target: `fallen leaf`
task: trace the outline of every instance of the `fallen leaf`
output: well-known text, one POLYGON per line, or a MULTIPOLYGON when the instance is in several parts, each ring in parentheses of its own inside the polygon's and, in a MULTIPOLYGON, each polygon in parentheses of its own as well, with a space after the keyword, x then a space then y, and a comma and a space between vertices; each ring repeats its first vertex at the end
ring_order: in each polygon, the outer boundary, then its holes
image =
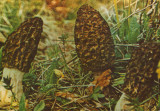
POLYGON ((70 100, 75 102, 82 103, 84 102, 84 100, 78 97, 78 95, 67 92, 57 92, 56 95, 58 97, 62 97, 70 100))
MULTIPOLYGON (((110 84, 111 74, 111 70, 109 69, 105 71, 99 76, 95 77, 95 80, 90 84, 92 84, 96 85, 95 88, 99 86, 100 86, 101 90, 103 90, 103 88, 108 86, 110 84)), ((90 86, 89 89, 89 90, 92 94, 93 90, 93 86, 90 86)))

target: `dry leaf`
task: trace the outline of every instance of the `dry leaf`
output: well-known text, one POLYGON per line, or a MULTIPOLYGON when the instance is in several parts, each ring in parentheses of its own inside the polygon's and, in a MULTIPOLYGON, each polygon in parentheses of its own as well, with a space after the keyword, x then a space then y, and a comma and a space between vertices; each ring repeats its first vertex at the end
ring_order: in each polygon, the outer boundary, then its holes
MULTIPOLYGON (((95 77, 95 80, 91 83, 97 86, 95 87, 100 86, 101 90, 103 90, 103 88, 108 86, 110 84, 111 74, 111 70, 109 69, 105 71, 99 76, 95 77)), ((89 86, 89 91, 92 92, 93 92, 93 86, 91 86, 90 88, 89 86)))
POLYGON ((75 102, 82 103, 84 102, 84 100, 79 98, 78 95, 67 92, 58 92, 57 91, 56 96, 65 98, 75 102))

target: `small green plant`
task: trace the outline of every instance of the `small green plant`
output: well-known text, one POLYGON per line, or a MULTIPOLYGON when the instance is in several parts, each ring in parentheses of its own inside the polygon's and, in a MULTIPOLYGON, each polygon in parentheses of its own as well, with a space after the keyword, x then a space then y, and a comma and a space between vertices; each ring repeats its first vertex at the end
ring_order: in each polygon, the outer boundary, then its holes
POLYGON ((3 79, 3 83, 5 83, 4 87, 8 90, 10 90, 13 96, 13 100, 17 99, 16 98, 14 93, 13 92, 13 85, 11 83, 11 77, 10 79, 7 75, 6 79, 4 76, 3 79))
POLYGON ((23 92, 21 99, 20 100, 19 107, 19 111, 26 111, 25 102, 25 96, 23 92))
POLYGON ((38 103, 40 104, 37 104, 33 111, 43 111, 44 107, 45 109, 45 104, 44 100, 43 100, 38 103))
POLYGON ((1 63, 2 59, 2 55, 3 45, 0 50, 0 70, 4 69, 2 67, 2 61, 1 63))
POLYGON ((99 101, 99 98, 104 98, 106 96, 103 94, 101 94, 100 87, 96 87, 93 91, 93 92, 90 97, 91 98, 97 101, 99 101))
POLYGON ((35 70, 30 70, 28 73, 24 74, 23 80, 23 84, 26 97, 27 96, 30 94, 31 94, 36 91, 34 90, 37 90, 37 88, 40 84, 38 83, 40 83, 37 79, 37 77, 35 73, 35 70))
MULTIPOLYGON (((19 111, 26 111, 25 100, 25 95, 23 94, 20 101, 19 106, 19 111)), ((44 107, 45 109, 45 103, 43 99, 42 101, 41 101, 35 106, 33 111, 43 111, 44 107)))
POLYGON ((160 94, 158 97, 158 101, 157 110, 160 110, 160 94))

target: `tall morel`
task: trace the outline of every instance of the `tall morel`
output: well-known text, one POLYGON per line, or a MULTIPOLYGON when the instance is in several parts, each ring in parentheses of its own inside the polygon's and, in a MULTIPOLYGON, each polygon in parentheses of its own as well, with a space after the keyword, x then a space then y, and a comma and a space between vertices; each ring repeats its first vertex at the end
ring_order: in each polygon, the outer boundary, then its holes
MULTIPOLYGON (((38 45, 41 35, 43 22, 41 18, 35 17, 36 18, 31 18, 25 21, 20 25, 18 29, 9 35, 6 42, 5 43, 4 48, 2 54, 2 66, 4 67, 3 72, 3 76, 2 81, 4 81, 4 78, 8 78, 7 77, 11 79, 11 84, 9 85, 13 85, 13 92, 18 99, 19 101, 23 92, 22 81, 24 73, 29 71, 30 65, 31 67, 31 62, 33 61, 36 54, 38 45)), ((1 93, 0 97, 2 102, 11 102, 11 99, 12 93, 4 88, 2 85, 0 88, 1 93)))
POLYGON ((76 47, 76 50, 81 63, 82 67, 84 71, 103 72, 104 70, 109 69, 112 65, 113 64, 115 55, 114 48, 113 37, 112 39, 110 29, 107 23, 104 19, 100 14, 100 13, 93 8, 87 4, 85 4, 80 7, 77 13, 77 17, 75 25, 74 35, 76 47))

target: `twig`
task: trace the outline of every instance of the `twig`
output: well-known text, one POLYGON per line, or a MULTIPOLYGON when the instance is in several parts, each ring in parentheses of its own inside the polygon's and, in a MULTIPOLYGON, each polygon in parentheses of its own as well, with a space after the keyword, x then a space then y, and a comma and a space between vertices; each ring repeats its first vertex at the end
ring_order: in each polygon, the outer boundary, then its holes
POLYGON ((151 99, 152 98, 159 94, 159 92, 155 94, 150 97, 139 104, 141 105, 145 103, 151 99))
POLYGON ((116 87, 112 85, 111 85, 114 89, 115 87, 115 89, 123 94, 124 92, 119 89, 116 87))
POLYGON ((122 51, 117 47, 118 51, 121 53, 122 57, 123 59, 124 57, 124 55, 122 51))
POLYGON ((127 46, 132 47, 139 47, 139 44, 115 44, 115 46, 126 46, 129 47, 127 46))
POLYGON ((59 87, 60 89, 64 89, 76 87, 86 87, 95 86, 97 85, 77 85, 73 86, 69 86, 63 87, 59 87))
MULTIPOLYGON (((75 57, 71 60, 66 63, 67 64, 68 64, 77 59, 77 56, 75 57)), ((61 69, 66 66, 64 65, 59 68, 61 69)))
POLYGON ((127 61, 131 59, 129 58, 126 58, 122 59, 118 59, 114 61, 116 62, 123 61, 127 61))
POLYGON ((52 111, 54 107, 56 102, 56 97, 51 108, 52 111))

